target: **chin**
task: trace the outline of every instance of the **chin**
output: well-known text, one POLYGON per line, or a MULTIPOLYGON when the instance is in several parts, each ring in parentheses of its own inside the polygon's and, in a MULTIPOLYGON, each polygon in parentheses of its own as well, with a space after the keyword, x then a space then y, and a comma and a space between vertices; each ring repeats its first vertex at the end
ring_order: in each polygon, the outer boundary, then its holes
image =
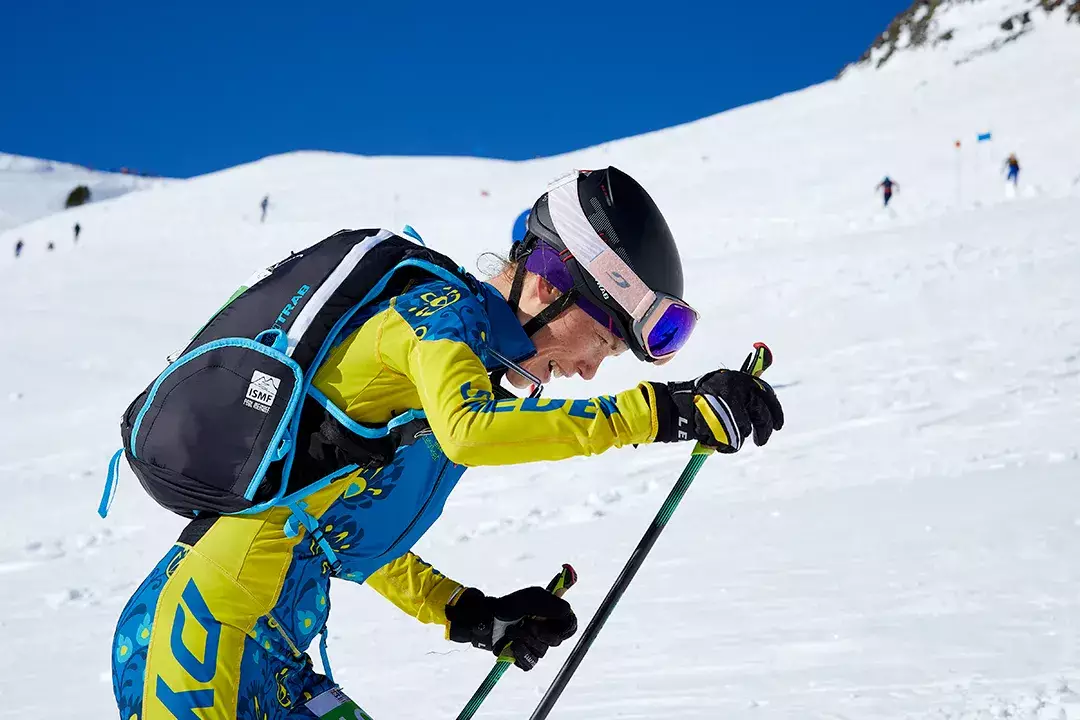
MULTIPOLYGON (((532 383, 526 378, 513 370, 509 370, 505 375, 505 379, 516 389, 527 389, 531 387, 532 383)), ((528 368, 524 368, 528 371, 531 372, 528 368)))

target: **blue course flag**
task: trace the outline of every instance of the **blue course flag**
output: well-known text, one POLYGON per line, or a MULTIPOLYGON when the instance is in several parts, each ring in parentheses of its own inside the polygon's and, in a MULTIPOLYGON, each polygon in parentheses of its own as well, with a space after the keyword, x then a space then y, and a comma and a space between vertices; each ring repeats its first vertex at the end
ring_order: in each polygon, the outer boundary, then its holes
POLYGON ((985 132, 987 133, 982 133, 977 136, 977 140, 980 142, 989 141, 992 139, 992 132, 985 132))

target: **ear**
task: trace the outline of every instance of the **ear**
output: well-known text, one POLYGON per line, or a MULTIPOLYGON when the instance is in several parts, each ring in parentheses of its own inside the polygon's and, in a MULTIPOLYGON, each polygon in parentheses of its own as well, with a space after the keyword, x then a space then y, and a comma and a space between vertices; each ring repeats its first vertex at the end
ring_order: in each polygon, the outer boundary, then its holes
POLYGON ((561 291, 543 277, 537 276, 538 280, 537 285, 537 292, 538 298, 542 304, 547 305, 551 303, 562 295, 561 291))

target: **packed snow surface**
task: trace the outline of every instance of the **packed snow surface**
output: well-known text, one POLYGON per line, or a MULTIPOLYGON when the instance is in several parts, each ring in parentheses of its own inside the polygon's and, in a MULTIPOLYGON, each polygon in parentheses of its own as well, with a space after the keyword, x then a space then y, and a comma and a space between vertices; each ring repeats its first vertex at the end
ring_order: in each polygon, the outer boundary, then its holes
MULTIPOLYGON (((628 356, 608 363, 595 382, 552 382, 550 396, 618 391, 642 379, 684 379, 742 359, 753 341, 767 340, 777 356, 769 375, 787 410, 787 427, 765 448, 710 459, 551 716, 555 718, 1080 718, 1080 412, 1080 144, 1080 32, 1059 22, 960 66, 943 50, 929 50, 798 93, 672 129, 559 157, 524 163, 303 153, 278 157, 79 209, 84 241, 0 262, 5 298, 0 377, 0 640, 0 718, 113 717, 109 667, 114 622, 127 598, 178 534, 183 521, 152 504, 126 469, 112 514, 103 522, 94 513, 121 412, 210 313, 255 269, 344 227, 415 226, 429 244, 471 266, 484 250, 505 251, 512 222, 549 180, 572 167, 619 166, 639 178, 665 211, 683 252, 689 299, 704 315, 695 338, 678 359, 662 368, 645 368, 628 356), (890 210, 883 210, 872 188, 887 173, 901 184, 890 210), (1018 190, 1005 187, 1001 164, 1015 150, 1023 166, 1018 190), (258 221, 262 195, 272 200, 265 225, 258 221)), ((548 580, 564 561, 576 565, 581 581, 568 595, 585 625, 688 458, 687 445, 641 446, 561 463, 471 470, 418 551, 448 575, 496 594, 548 580)), ((417 624, 363 586, 337 583, 329 647, 337 680, 376 718, 453 718, 488 670, 493 657, 443 640, 439 629, 417 624)), ((508 672, 481 711, 482 718, 526 718, 569 650, 560 647, 532 673, 508 672)), ((0 232, 0 245, 70 233, 71 217, 61 212, 0 232)), ((0 207, 11 209, 11 184, 3 184, 0 207)))

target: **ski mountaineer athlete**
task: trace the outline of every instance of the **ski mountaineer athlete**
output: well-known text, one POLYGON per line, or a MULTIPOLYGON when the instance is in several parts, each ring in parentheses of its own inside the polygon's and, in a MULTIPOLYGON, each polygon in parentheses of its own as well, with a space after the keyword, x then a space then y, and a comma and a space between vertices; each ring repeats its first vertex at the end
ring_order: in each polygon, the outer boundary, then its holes
POLYGON ((883 181, 876 186, 875 190, 883 190, 883 206, 887 208, 894 193, 894 188, 899 191, 899 184, 892 180, 890 177, 886 176, 883 181))
MULTIPOLYGON (((759 446, 783 425, 783 410, 771 386, 747 373, 720 368, 689 382, 644 382, 614 396, 568 399, 514 396, 502 388, 502 379, 523 390, 558 377, 592 378, 604 360, 629 350, 640 360, 660 364, 670 359, 690 338, 698 316, 683 300, 683 271, 673 236, 654 201, 634 179, 615 168, 576 172, 553 184, 532 208, 525 239, 515 244, 503 273, 481 283, 441 255, 387 231, 343 231, 281 262, 236 296, 205 328, 240 320, 276 280, 341 246, 344 258, 327 280, 288 304, 288 332, 273 329, 254 358, 269 362, 280 342, 300 364, 306 336, 321 321, 305 311, 330 297, 330 285, 371 265, 407 267, 408 282, 362 306, 326 335, 327 353, 310 362, 313 376, 293 430, 297 445, 277 499, 236 515, 202 511, 211 493, 192 479, 220 460, 226 428, 184 425, 203 399, 193 389, 235 355, 199 367, 200 359, 227 351, 245 352, 257 342, 218 341, 178 359, 129 409, 121 424, 128 462, 155 500, 194 519, 129 600, 119 620, 112 647, 114 692, 122 720, 186 720, 368 717, 331 679, 325 645, 331 577, 365 583, 420 622, 443 626, 446 638, 497 654, 512 640, 516 664, 526 670, 576 631, 577 619, 566 601, 536 586, 495 597, 446 577, 409 550, 439 516, 447 497, 467 467, 558 460, 640 443, 698 441, 731 454, 751 435, 759 446), (174 444, 198 435, 182 476, 165 473, 174 444), (307 650, 319 635, 326 675, 316 672, 307 650), (198 365, 182 384, 171 379, 198 365)), ((225 403, 219 388, 210 406, 234 425, 280 406, 289 378, 276 385, 258 371, 241 374, 240 402, 225 403)))

